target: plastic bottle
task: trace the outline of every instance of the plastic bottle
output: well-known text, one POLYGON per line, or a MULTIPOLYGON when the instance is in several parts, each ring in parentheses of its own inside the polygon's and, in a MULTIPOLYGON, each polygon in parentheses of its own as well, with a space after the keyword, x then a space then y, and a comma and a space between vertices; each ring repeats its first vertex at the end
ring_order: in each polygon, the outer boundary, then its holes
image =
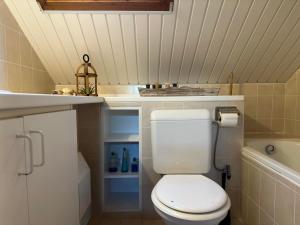
POLYGON ((117 172, 118 170, 119 160, 117 155, 113 152, 111 152, 111 155, 109 159, 109 169, 108 167, 109 172, 117 172))
POLYGON ((123 151, 122 164, 121 171, 124 172, 128 172, 129 170, 129 156, 128 149, 124 148, 123 147, 123 151))
POLYGON ((138 166, 138 159, 134 157, 131 164, 131 172, 138 172, 139 167, 138 166))

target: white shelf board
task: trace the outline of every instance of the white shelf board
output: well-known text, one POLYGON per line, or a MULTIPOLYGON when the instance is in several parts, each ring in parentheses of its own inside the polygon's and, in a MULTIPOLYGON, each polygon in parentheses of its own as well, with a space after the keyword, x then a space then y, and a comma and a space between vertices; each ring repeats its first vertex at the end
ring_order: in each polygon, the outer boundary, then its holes
POLYGON ((104 173, 104 177, 105 179, 120 178, 139 178, 139 172, 128 172, 124 173, 122 172, 106 172, 104 173))
POLYGON ((119 212, 138 211, 140 210, 139 203, 139 193, 137 192, 111 192, 105 196, 105 204, 104 211, 107 212, 119 212))
POLYGON ((140 139, 138 134, 110 134, 109 136, 104 138, 104 142, 139 142, 140 139))

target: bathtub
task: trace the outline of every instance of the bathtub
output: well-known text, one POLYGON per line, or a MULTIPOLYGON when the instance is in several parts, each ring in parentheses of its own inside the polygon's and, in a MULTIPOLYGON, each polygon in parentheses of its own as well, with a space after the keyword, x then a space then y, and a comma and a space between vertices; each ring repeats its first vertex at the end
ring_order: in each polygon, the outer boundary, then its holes
POLYGON ((300 225, 300 218, 296 215, 300 215, 300 139, 246 139, 242 152, 241 173, 241 213, 242 219, 246 225, 261 224, 300 225), (273 154, 267 154, 264 148, 268 145, 272 145, 276 148, 273 154))
POLYGON ((287 178, 292 182, 298 186, 300 186, 300 139, 245 139, 245 147, 243 148, 242 155, 245 157, 253 160, 259 164, 268 167, 283 176, 287 178), (268 145, 272 145, 276 148, 273 154, 267 154, 264 148, 268 145))

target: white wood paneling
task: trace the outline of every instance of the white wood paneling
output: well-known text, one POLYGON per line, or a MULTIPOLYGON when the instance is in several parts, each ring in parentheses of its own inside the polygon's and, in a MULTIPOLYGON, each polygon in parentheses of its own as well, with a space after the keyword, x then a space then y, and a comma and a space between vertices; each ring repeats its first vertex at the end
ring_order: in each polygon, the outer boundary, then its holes
POLYGON ((137 62, 137 58, 135 40, 135 34, 134 19, 133 15, 121 15, 122 28, 123 34, 123 40, 124 44, 125 56, 127 64, 128 82, 129 84, 133 84, 137 83, 138 79, 137 62))
POLYGON ((159 77, 159 68, 160 58, 161 38, 161 29, 162 27, 161 22, 162 16, 158 14, 154 15, 150 15, 149 18, 149 75, 151 74, 151 76, 149 76, 149 80, 150 83, 154 83, 158 81, 159 77))
POLYGON ((300 2, 296 0, 175 0, 174 12, 157 13, 143 12, 132 13, 128 12, 42 12, 35 0, 4 0, 55 82, 59 84, 75 83, 74 71, 81 62, 83 53, 88 53, 99 75, 99 84, 142 84, 159 82, 200 83, 226 83, 231 72, 234 72, 234 80, 241 83, 246 82, 285 82, 300 65, 299 53, 300 49, 298 42, 300 35, 299 27, 300 7, 300 2))
POLYGON ((194 0, 188 0, 184 1, 179 1, 178 12, 175 29, 174 38, 173 48, 169 73, 169 78, 168 80, 173 83, 178 81, 180 69, 180 67, 182 60, 186 43, 189 26, 191 17, 191 13, 194 2, 194 0))
POLYGON ((111 78, 112 77, 107 78, 107 70, 103 61, 103 55, 99 40, 96 34, 95 27, 92 18, 92 16, 88 14, 81 14, 79 15, 78 16, 80 25, 88 50, 91 60, 91 61, 98 72, 100 76, 99 79, 100 82, 105 84, 113 82, 111 83, 117 82, 111 78))
POLYGON ((140 83, 148 83, 149 81, 149 53, 148 55, 149 49, 149 44, 148 23, 148 19, 149 21, 148 15, 135 15, 135 25, 136 35, 137 55, 138 75, 138 79, 140 83))
POLYGON ((206 15, 199 40, 198 39, 198 44, 195 56, 193 62, 189 77, 189 82, 193 83, 197 83, 206 57, 210 47, 213 36, 223 3, 223 1, 214 0, 210 0, 208 4, 208 6, 206 15))

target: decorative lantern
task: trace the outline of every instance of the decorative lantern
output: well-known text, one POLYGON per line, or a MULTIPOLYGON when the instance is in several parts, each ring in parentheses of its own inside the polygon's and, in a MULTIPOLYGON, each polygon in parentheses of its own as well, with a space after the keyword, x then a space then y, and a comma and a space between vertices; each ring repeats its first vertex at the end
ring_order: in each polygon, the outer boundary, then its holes
POLYGON ((83 58, 84 63, 79 66, 77 70, 75 75, 76 77, 76 95, 96 96, 98 96, 97 89, 97 74, 95 68, 89 62, 90 59, 88 55, 84 53, 83 58), (83 77, 84 81, 84 88, 83 86, 80 90, 79 87, 79 81, 80 77, 82 79, 83 77), (90 78, 94 79, 94 83, 90 83, 90 78), (93 72, 94 73, 89 73, 89 67, 93 72), (83 68, 83 72, 79 72, 82 70, 83 68))

